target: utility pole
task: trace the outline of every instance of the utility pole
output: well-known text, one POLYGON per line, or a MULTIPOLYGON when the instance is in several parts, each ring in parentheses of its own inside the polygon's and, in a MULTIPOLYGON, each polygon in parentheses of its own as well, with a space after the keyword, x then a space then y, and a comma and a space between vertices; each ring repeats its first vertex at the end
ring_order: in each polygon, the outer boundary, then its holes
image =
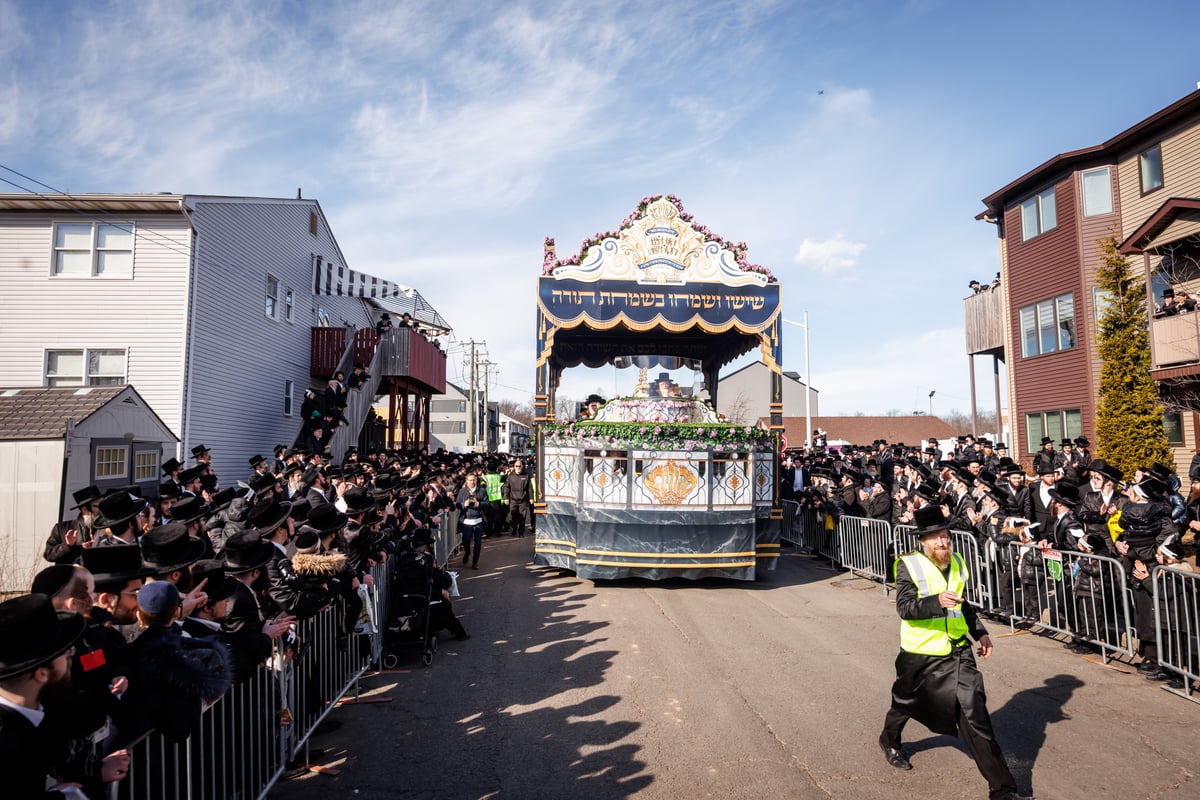
POLYGON ((468 403, 470 417, 468 435, 468 446, 474 446, 477 440, 476 429, 477 414, 476 399, 476 371, 477 367, 475 341, 469 339, 470 353, 468 403))
POLYGON ((484 444, 483 451, 487 453, 490 443, 490 426, 489 383, 489 368, 498 364, 489 360, 484 360, 482 364, 484 371, 483 393, 484 397, 484 444))

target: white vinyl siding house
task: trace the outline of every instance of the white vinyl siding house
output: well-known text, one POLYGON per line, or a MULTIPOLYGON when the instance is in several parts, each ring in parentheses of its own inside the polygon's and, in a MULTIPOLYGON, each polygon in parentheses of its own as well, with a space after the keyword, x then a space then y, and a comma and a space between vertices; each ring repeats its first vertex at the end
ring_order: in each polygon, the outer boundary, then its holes
POLYGON ((197 443, 212 448, 215 468, 224 486, 246 477, 249 456, 292 442, 301 426, 299 416, 285 414, 281 397, 286 381, 292 381, 298 398, 306 385, 323 389, 329 376, 310 377, 311 331, 321 311, 331 324, 373 325, 364 299, 313 295, 313 261, 347 266, 316 200, 171 195, 89 195, 79 198, 81 213, 75 213, 64 203, 28 195, 0 195, 0 388, 111 381, 124 353, 124 376, 180 441, 177 456, 183 461, 197 443), (277 280, 278 296, 274 318, 265 315, 268 274, 277 280), (99 262, 109 244, 115 253, 108 260, 123 267, 106 272, 82 265, 99 262), (131 234, 90 226, 98 218, 131 234), (132 244, 131 269, 120 247, 132 244), (60 269, 65 249, 72 267, 60 269), (59 224, 67 226, 67 236, 55 234, 59 224), (89 381, 89 361, 98 371, 89 381))
POLYGON ((290 445, 302 424, 297 414, 286 416, 281 398, 286 382, 291 381, 299 398, 307 385, 323 391, 330 376, 310 376, 311 328, 317 324, 317 307, 323 308, 333 326, 349 322, 360 328, 373 324, 362 299, 312 294, 314 257, 341 265, 346 264, 324 219, 320 216, 316 237, 310 233, 310 215, 316 206, 315 201, 238 198, 188 197, 191 218, 197 230, 193 312, 188 362, 191 366, 189 403, 185 411, 186 445, 205 444, 233 464, 230 475, 217 470, 224 484, 247 477, 250 456, 269 453, 274 444, 290 445), (265 315, 268 274, 277 281, 279 300, 274 318, 265 315), (294 298, 293 320, 286 321, 284 299, 289 290, 294 298))
MULTIPOLYGON (((108 353, 124 351, 126 379, 175 434, 179 436, 183 388, 183 341, 186 323, 191 234, 186 220, 178 209, 179 197, 161 197, 162 213, 113 212, 93 214, 137 232, 132 237, 135 265, 132 277, 55 275, 55 224, 76 224, 89 219, 65 210, 43 213, 10 213, 0 210, 0 369, 0 387, 33 387, 47 385, 48 353, 68 351, 108 353)), ((104 358, 100 368, 106 372, 115 358, 104 358)))

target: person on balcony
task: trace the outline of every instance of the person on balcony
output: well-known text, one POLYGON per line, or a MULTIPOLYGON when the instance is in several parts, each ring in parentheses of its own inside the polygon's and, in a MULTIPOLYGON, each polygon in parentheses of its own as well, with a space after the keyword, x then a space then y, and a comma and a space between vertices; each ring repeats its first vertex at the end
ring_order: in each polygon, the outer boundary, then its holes
POLYGON ((382 336, 392 331, 393 327, 393 324, 388 313, 384 312, 376 324, 376 331, 377 335, 382 336))
POLYGON ((1174 288, 1168 288, 1163 291, 1162 304, 1155 304, 1155 316, 1158 317, 1172 316, 1178 314, 1181 309, 1181 305, 1177 303, 1174 288))

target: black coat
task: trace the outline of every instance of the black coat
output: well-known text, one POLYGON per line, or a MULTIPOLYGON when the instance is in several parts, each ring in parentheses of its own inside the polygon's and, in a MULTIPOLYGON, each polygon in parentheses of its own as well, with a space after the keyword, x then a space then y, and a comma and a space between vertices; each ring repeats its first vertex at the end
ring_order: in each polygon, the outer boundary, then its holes
POLYGON ((130 726, 121 733, 123 742, 129 743, 148 730, 155 729, 171 741, 182 741, 194 730, 200 719, 203 701, 216 699, 230 688, 232 678, 227 650, 211 640, 183 638, 181 626, 153 625, 145 630, 131 645, 130 662, 133 666, 128 691, 122 701, 129 704, 130 726))
POLYGON ((29 800, 36 798, 63 798, 63 793, 55 791, 45 791, 46 779, 51 770, 52 756, 66 743, 55 740, 49 715, 36 727, 17 711, 6 706, 0 706, 0 774, 4 774, 4 796, 29 800))
MULTIPOLYGON (((892 708, 916 720, 934 732, 951 735, 957 732, 957 708, 960 704, 973 728, 988 739, 992 736, 990 719, 987 712, 982 676, 977 669, 971 647, 967 645, 956 649, 946 656, 928 656, 901 651, 896 660, 896 679, 892 688, 892 708)), ((933 619, 946 616, 936 596, 920 598, 915 584, 903 562, 897 564, 897 585, 896 608, 901 619, 933 619)), ((964 603, 961 607, 972 638, 977 640, 987 634, 971 605, 964 603)))
POLYGON ((83 525, 81 520, 78 516, 77 519, 62 521, 54 525, 45 545, 43 556, 45 560, 55 564, 70 564, 79 562, 82 555, 83 548, 82 544, 91 539, 92 531, 83 525), (73 529, 80 533, 77 544, 72 546, 65 543, 66 532, 73 529))

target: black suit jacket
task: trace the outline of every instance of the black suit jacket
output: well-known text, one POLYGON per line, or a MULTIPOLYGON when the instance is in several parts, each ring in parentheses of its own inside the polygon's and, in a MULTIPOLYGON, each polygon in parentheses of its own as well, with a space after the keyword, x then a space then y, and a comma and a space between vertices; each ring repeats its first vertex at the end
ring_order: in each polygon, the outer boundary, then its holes
POLYGON ((50 720, 49 716, 37 727, 15 710, 6 706, 0 706, 0 775, 4 776, 4 796, 22 800, 29 800, 33 798, 64 798, 61 792, 45 790, 46 780, 52 768, 52 755, 65 743, 56 741, 49 729, 50 720))

